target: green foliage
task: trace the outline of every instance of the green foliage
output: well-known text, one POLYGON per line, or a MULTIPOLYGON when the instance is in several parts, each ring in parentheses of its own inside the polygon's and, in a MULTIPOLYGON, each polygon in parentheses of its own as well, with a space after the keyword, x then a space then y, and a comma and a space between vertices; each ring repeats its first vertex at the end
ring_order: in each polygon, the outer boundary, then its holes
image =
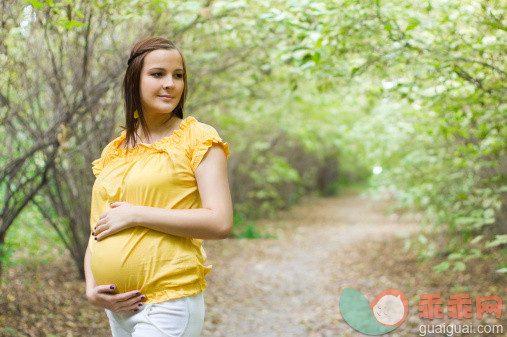
POLYGON ((254 221, 248 221, 244 214, 234 214, 233 228, 232 232, 231 237, 235 238, 258 239, 276 239, 278 236, 269 233, 261 234, 257 229, 254 221))
POLYGON ((444 261, 439 264, 434 266, 433 265, 433 269, 438 273, 448 270, 450 266, 451 265, 449 261, 444 261))
POLYGON ((24 0, 28 3, 35 8, 44 8, 44 4, 39 2, 40 1, 34 0, 24 0))
POLYGON ((45 264, 57 258, 62 255, 66 249, 57 234, 49 224, 41 218, 41 216, 34 207, 29 207, 16 221, 8 233, 6 239, 3 261, 8 266, 16 266, 20 265, 28 267, 45 264))
POLYGON ((0 328, 0 332, 2 336, 19 336, 19 335, 21 332, 14 328, 12 327, 6 326, 0 328))
POLYGON ((451 270, 461 272, 466 270, 466 263, 470 260, 482 257, 483 255, 482 251, 478 249, 462 249, 453 252, 446 258, 448 259, 432 267, 438 273, 449 270, 452 265, 453 269, 451 270))
POLYGON ((507 243, 507 234, 501 234, 495 236, 494 240, 491 241, 486 243, 486 247, 496 247, 502 245, 506 245, 507 243))
POLYGON ((259 239, 276 239, 276 236, 269 234, 267 234, 261 235, 255 227, 255 223, 253 222, 248 222, 239 233, 234 235, 235 238, 259 239))
MULTIPOLYGON (((356 49, 359 60, 364 59, 363 64, 351 66, 351 74, 366 82, 365 87, 379 86, 383 101, 372 109, 370 115, 355 125, 350 134, 361 147, 365 160, 384 169, 381 174, 373 175, 370 181, 374 191, 394 196, 401 207, 425 210, 424 223, 431 223, 434 229, 443 233, 442 242, 428 242, 418 245, 422 258, 431 258, 443 253, 450 259, 434 267, 438 271, 452 269, 458 271, 465 271, 465 262, 472 258, 489 256, 488 248, 505 243, 498 233, 506 217, 501 207, 506 200, 502 185, 505 180, 505 167, 507 130, 505 122, 506 112, 501 96, 505 91, 505 74, 502 69, 501 46, 506 34, 495 25, 484 26, 481 21, 497 20, 502 14, 497 1, 482 7, 472 0, 466 3, 454 1, 444 8, 411 2, 379 5, 380 22, 387 33, 385 44, 381 42, 382 31, 373 29, 376 48, 368 50, 356 49), (474 239, 483 235, 491 238, 496 234, 497 239, 492 241, 474 239), (474 247, 464 251, 459 249, 464 245, 474 247)), ((368 11, 364 7, 364 12, 358 11, 355 19, 371 27, 369 22, 359 20, 368 11)), ((320 75, 320 67, 314 67, 314 74, 320 75)), ((339 45, 333 48, 337 54, 341 52, 339 45)), ((338 60, 331 58, 330 63, 338 60)))

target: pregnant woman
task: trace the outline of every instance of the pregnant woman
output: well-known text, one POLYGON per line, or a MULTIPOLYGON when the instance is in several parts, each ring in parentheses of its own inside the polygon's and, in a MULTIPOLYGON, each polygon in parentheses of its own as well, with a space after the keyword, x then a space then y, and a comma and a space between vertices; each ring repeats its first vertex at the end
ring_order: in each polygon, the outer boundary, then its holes
POLYGON ((232 207, 227 174, 228 143, 224 143, 214 128, 190 116, 183 118, 184 105, 187 94, 187 77, 185 61, 179 49, 169 40, 158 37, 151 37, 138 42, 132 49, 123 83, 126 123, 123 132, 103 149, 101 157, 92 163, 96 179, 93 186, 90 223, 91 234, 85 257, 86 295, 91 304, 104 308, 109 319, 113 337, 199 336, 203 326, 205 309, 203 293, 207 286, 204 278, 211 270, 211 266, 203 266, 207 256, 202 246, 203 239, 223 239, 229 236, 232 226, 232 207))

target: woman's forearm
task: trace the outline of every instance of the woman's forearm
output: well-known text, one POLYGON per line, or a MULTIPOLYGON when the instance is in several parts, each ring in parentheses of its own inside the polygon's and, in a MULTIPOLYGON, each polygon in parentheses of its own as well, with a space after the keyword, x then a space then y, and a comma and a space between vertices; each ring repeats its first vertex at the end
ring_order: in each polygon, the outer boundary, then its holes
POLYGON ((95 287, 97 286, 92 273, 90 261, 90 253, 89 246, 88 246, 85 253, 84 264, 84 268, 86 284, 86 289, 87 293, 95 287))
POLYGON ((142 226, 154 230, 177 236, 204 239, 224 239, 229 236, 232 228, 232 214, 225 215, 213 210, 205 208, 193 209, 167 209, 144 206, 137 206, 137 213, 134 226, 142 226))

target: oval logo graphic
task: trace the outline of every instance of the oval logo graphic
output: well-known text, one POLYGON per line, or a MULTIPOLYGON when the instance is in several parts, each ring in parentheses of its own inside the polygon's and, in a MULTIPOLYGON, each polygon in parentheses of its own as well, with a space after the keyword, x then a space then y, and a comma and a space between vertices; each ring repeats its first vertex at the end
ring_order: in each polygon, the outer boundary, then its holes
POLYGON ((387 289, 379 294, 372 303, 371 309, 378 322, 386 326, 398 326, 402 324, 405 319, 408 312, 408 301, 404 293, 396 289, 387 289))
POLYGON ((339 305, 342 316, 347 323, 354 329, 362 333, 369 335, 379 335, 388 333, 394 330, 404 322, 408 312, 408 300, 404 293, 396 289, 388 289, 381 292, 370 305, 364 295, 358 291, 351 288, 345 288, 342 293, 339 305))

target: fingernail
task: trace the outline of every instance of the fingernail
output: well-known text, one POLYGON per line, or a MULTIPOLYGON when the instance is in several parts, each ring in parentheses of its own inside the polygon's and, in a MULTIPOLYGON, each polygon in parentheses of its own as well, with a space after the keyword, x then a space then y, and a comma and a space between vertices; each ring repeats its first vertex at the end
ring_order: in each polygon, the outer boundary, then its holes
POLYGON ((143 304, 141 303, 139 303, 139 306, 143 306, 143 304))
POLYGON ((115 287, 116 286, 112 285, 111 284, 110 289, 114 289, 115 287))
POLYGON ((139 310, 137 309, 132 310, 135 312, 136 312, 139 310))
POLYGON ((95 240, 97 240, 97 237, 95 237, 95 240))
POLYGON ((142 293, 138 292, 137 291, 136 295, 140 295, 142 293))
POLYGON ((92 234, 93 235, 95 235, 93 231, 92 234))
POLYGON ((146 296, 142 295, 144 296, 141 296, 142 301, 143 300, 146 299, 146 296))

